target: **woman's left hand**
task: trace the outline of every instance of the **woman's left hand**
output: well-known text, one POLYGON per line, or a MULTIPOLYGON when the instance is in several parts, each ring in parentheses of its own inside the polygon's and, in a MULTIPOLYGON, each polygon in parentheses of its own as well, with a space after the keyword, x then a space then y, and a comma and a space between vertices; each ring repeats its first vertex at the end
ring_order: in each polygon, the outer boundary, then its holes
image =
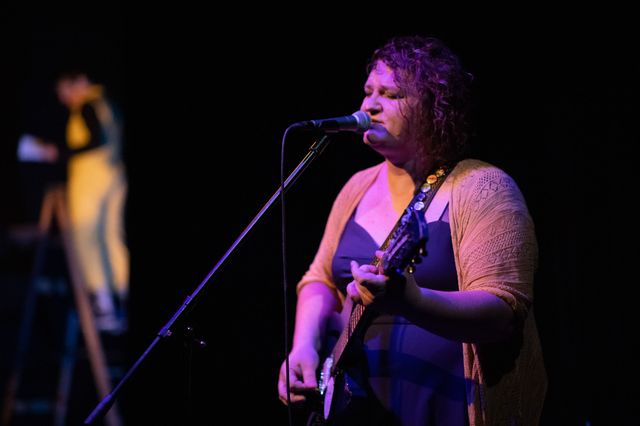
POLYGON ((351 263, 351 271, 354 279, 347 287, 347 293, 355 302, 361 302, 365 305, 369 305, 377 299, 382 299, 386 290, 387 282, 389 279, 386 275, 381 274, 377 266, 365 264, 361 265, 352 260, 351 263))
MULTIPOLYGON (((378 311, 393 314, 403 314, 405 311, 410 300, 416 300, 419 296, 420 291, 414 279, 410 278, 408 279, 403 275, 386 276, 380 267, 368 264, 360 265, 356 261, 351 261, 351 271, 354 279, 347 287, 347 295, 357 302, 361 302, 366 306, 373 305, 372 307, 378 311)), ((381 259, 385 252, 377 250, 375 256, 381 259)))

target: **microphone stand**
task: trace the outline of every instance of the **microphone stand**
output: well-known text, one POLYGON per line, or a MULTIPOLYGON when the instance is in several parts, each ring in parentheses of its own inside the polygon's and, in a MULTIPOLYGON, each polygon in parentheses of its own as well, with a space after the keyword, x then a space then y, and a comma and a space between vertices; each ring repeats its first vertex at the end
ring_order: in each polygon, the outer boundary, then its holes
POLYGON ((329 138, 326 134, 314 142, 305 156, 287 178, 284 183, 266 203, 212 269, 198 286, 186 299, 165 325, 161 328, 152 342, 122 378, 110 393, 100 401, 84 422, 85 425, 92 425, 96 419, 103 417, 113 404, 120 390, 155 347, 161 340, 172 335, 171 327, 198 296, 213 275, 217 272, 232 253, 264 215, 268 212, 283 190, 286 192, 295 182, 300 175, 318 155, 322 153, 328 144, 329 138))

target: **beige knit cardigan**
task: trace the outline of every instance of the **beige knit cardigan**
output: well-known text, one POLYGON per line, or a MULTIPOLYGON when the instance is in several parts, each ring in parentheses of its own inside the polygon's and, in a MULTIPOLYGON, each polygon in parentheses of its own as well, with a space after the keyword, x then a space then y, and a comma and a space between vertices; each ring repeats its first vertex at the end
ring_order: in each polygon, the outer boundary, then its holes
MULTIPOLYGON (((532 309, 534 273, 537 259, 537 246, 533 224, 520 191, 514 181, 503 171, 489 164, 476 160, 463 160, 453 169, 434 198, 426 214, 428 220, 438 217, 449 205, 449 220, 459 287, 461 291, 482 290, 497 296, 509 304, 514 311, 518 329, 508 341, 492 343, 463 342, 464 371, 467 385, 468 412, 471 426, 498 425, 536 425, 539 421, 547 385, 541 349, 532 309)), ((375 180, 382 166, 380 164, 354 174, 335 199, 318 251, 311 265, 298 284, 298 290, 310 282, 322 282, 332 288, 341 299, 333 281, 331 269, 332 259, 347 221, 366 191, 375 180)))

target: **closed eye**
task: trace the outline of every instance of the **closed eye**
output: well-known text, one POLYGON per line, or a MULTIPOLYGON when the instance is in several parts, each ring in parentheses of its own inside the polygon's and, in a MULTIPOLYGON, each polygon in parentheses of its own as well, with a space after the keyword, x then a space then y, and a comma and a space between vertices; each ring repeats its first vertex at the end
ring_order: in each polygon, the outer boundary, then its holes
POLYGON ((404 98, 404 95, 400 93, 387 93, 386 96, 387 98, 392 99, 400 99, 404 98))

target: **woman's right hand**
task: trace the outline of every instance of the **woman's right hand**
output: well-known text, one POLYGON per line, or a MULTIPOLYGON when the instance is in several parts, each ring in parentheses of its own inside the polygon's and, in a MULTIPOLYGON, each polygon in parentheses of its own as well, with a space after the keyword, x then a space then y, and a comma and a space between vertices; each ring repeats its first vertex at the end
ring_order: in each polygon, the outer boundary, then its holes
MULTIPOLYGON (((292 403, 299 403, 306 400, 306 395, 316 391, 318 386, 316 373, 319 363, 319 356, 316 350, 312 347, 293 348, 289 356, 290 399, 292 403)), ((286 405, 288 404, 286 386, 286 361, 282 364, 279 375, 278 386, 279 399, 286 405)))

